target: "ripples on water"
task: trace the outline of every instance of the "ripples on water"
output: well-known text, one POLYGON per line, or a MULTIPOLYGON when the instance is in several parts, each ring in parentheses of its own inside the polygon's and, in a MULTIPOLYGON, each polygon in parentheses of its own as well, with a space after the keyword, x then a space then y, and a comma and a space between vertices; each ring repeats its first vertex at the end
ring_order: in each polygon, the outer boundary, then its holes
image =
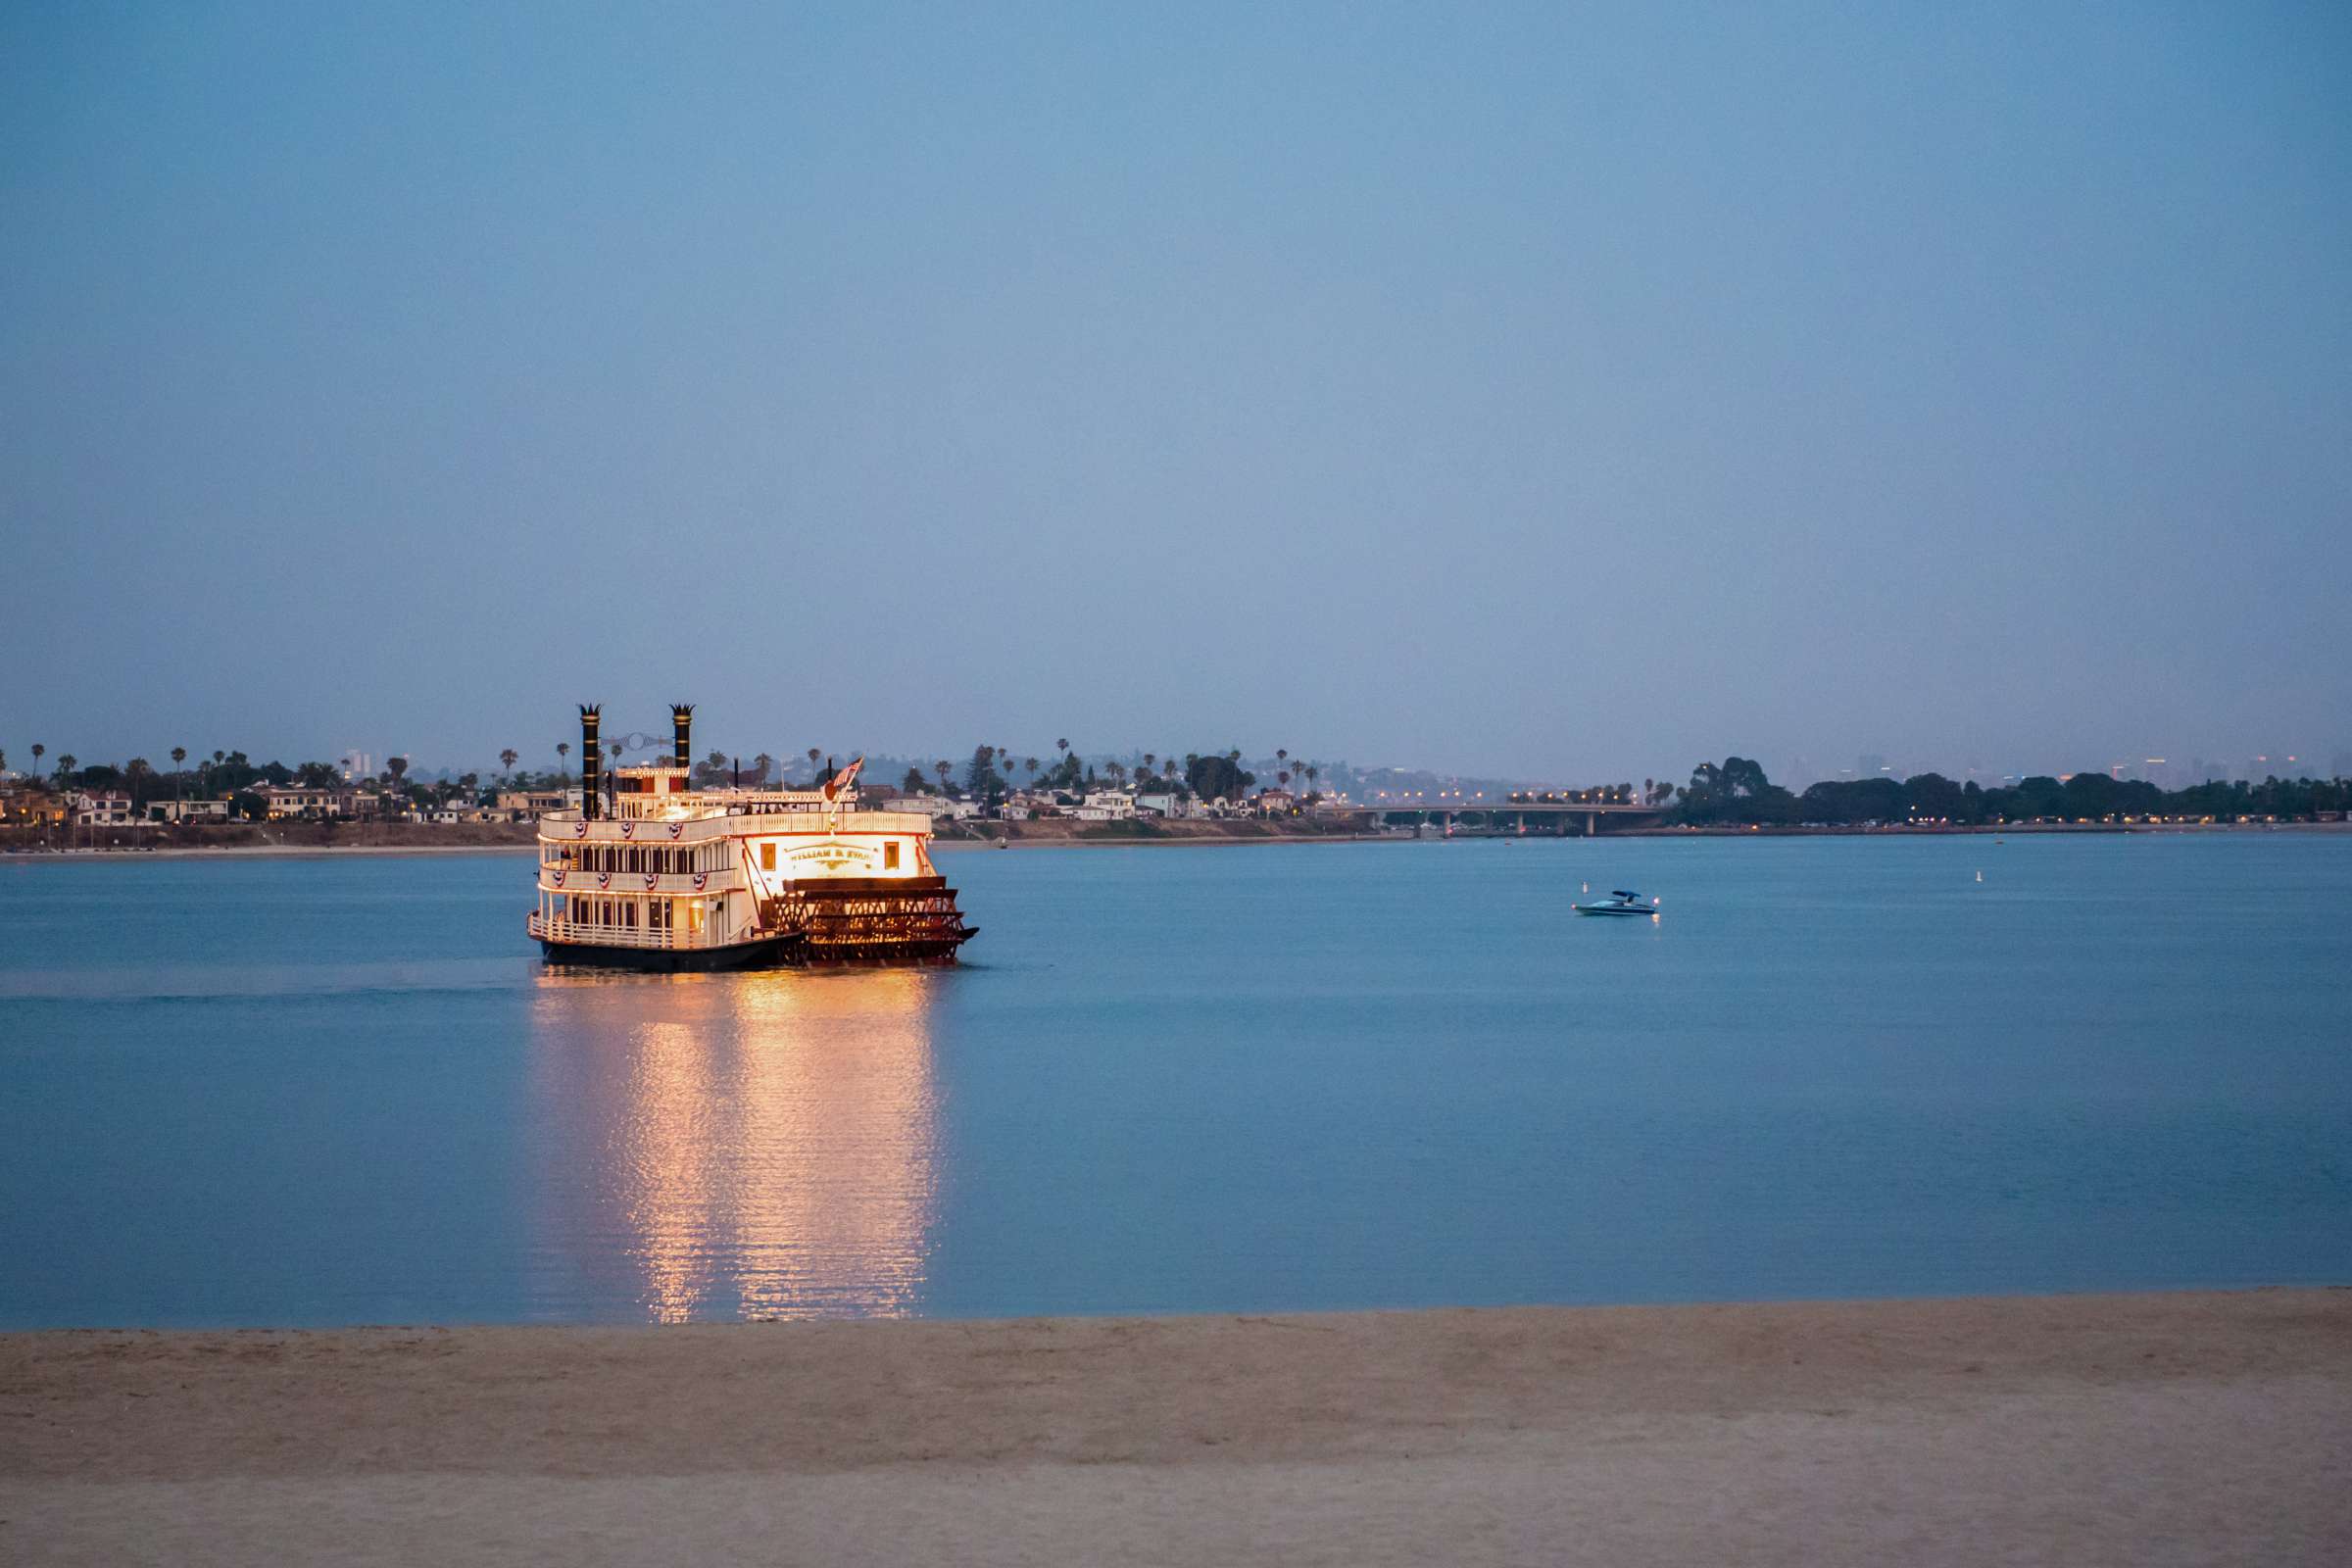
POLYGON ((0 1325, 700 1320, 709 1318, 1305 1308, 2107 1289, 2352 1280, 2352 835, 2236 837, 1542 843, 958 855, 949 868, 985 932, 960 971, 654 977, 547 969, 521 939, 527 858, 0 864, 0 1325), (1660 923, 1575 921, 1565 909, 1585 882, 1664 894, 1660 923))

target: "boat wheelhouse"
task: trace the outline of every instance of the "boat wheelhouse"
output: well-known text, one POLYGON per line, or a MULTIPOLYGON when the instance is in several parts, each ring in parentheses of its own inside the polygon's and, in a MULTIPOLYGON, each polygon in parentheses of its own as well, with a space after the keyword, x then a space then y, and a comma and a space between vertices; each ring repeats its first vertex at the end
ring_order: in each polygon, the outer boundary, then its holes
POLYGON ((928 852, 932 823, 926 814, 863 809, 856 790, 857 762, 816 790, 696 788, 690 768, 691 705, 673 706, 673 751, 666 763, 604 768, 597 707, 582 706, 582 807, 542 815, 538 829, 538 901, 526 923, 551 962, 663 970, 865 963, 950 964, 972 934, 928 852))

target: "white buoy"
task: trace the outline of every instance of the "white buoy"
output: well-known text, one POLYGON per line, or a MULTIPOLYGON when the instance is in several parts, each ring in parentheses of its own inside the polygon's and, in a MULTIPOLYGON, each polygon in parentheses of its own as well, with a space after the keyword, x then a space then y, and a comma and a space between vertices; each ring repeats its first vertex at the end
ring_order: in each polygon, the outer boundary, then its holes
POLYGON ((1984 880, 1981 869, 1976 872, 1975 880, 1980 884, 1984 880))

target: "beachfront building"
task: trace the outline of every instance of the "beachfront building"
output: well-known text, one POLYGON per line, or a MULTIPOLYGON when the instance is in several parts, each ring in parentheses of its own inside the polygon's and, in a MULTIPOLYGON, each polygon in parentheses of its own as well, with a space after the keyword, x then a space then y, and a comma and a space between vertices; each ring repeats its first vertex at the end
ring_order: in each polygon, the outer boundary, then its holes
POLYGON ((1262 791, 1255 799, 1256 809, 1262 814, 1271 816, 1295 814, 1298 803, 1297 797, 1287 790, 1275 788, 1262 791))
POLYGON ((74 796, 72 808, 72 820, 75 826, 99 826, 131 825, 137 820, 130 798, 122 794, 83 792, 74 796))
POLYGON ((1173 819, 1194 817, 1202 814, 1198 803, 1190 797, 1167 791, 1136 795, 1134 803, 1137 813, 1173 819))
POLYGON ((189 822, 219 821, 225 822, 229 817, 231 803, 226 799, 176 799, 151 801, 146 808, 146 817, 149 822, 169 825, 189 822))
POLYGON ((303 819, 321 819, 346 815, 346 797, 338 790, 289 785, 279 786, 266 785, 255 791, 263 798, 266 817, 270 820, 303 819))
POLYGON ((69 814, 71 803, 68 799, 37 788, 10 786, 0 789, 0 824, 36 826, 62 824, 69 814))
POLYGON ((924 794, 908 794, 880 803, 888 811, 907 813, 921 813, 934 821, 953 816, 957 803, 944 796, 924 794))
POLYGON ((1087 794, 1074 812, 1081 821, 1104 821, 1133 819, 1136 814, 1136 798, 1131 794, 1115 791, 1095 791, 1087 794))
POLYGON ((495 798, 496 808, 514 821, 534 821, 547 812, 578 808, 581 794, 576 790, 500 791, 495 798))

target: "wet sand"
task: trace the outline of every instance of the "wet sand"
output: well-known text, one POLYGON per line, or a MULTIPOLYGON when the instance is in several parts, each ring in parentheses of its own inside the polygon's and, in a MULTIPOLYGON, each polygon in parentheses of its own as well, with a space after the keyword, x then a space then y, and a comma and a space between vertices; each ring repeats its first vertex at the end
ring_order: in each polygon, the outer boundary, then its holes
POLYGON ((75 1332, 0 1336, 0 1562, 36 1563, 2340 1563, 2352 1560, 2352 1290, 1906 1302, 1484 1310, 1129 1320, 210 1333, 75 1332))

